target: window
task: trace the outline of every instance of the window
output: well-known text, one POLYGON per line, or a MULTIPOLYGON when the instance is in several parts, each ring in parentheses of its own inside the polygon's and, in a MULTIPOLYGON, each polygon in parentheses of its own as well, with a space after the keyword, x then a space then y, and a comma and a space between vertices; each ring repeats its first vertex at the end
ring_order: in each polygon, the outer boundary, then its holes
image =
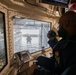
POLYGON ((45 48, 49 47, 48 42, 47 44, 48 38, 47 37, 47 33, 50 29, 50 24, 52 23, 39 21, 35 20, 27 19, 23 19, 15 18, 17 19, 13 19, 14 25, 14 52, 18 52, 24 50, 29 50, 30 54, 31 53, 41 50, 44 45, 45 48))
POLYGON ((5 14, 1 12, 0 13, 0 73, 5 66, 6 66, 7 62, 7 51, 6 48, 7 50, 6 45, 6 41, 5 36, 6 38, 5 33, 5 14))

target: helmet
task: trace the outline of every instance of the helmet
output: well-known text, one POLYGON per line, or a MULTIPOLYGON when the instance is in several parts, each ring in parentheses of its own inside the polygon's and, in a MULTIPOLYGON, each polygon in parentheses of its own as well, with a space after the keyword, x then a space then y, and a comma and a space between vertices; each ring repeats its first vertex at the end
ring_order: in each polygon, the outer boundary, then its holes
POLYGON ((50 38, 51 37, 55 37, 56 35, 56 33, 52 30, 48 32, 47 37, 50 38))

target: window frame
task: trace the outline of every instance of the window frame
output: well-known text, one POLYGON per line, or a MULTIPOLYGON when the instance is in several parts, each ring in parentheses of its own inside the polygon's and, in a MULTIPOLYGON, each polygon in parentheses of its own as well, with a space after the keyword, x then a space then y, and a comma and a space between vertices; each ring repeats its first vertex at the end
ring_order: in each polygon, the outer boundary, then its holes
POLYGON ((8 63, 7 52, 7 45, 6 32, 6 25, 5 21, 6 23, 5 17, 5 13, 1 11, 0 12, 2 15, 3 27, 4 35, 3 33, 4 39, 3 37, 4 41, 4 45, 5 51, 4 49, 5 53, 6 63, 0 70, 0 72, 5 68, 8 63))
MULTIPOLYGON (((36 21, 45 22, 50 24, 50 29, 52 25, 52 22, 44 21, 35 19, 29 18, 19 18, 15 17, 14 19, 13 17, 13 21, 16 19, 20 20, 21 19, 33 20, 34 21, 34 25, 36 21)), ((42 49, 37 50, 39 51, 33 52, 31 54, 41 51, 42 49)), ((14 53, 17 53, 15 51, 15 47, 14 49, 14 53)), ((45 49, 49 48, 50 47, 46 47, 45 49)), ((14 26, 14 21, 13 24, 14 26)), ((27 50, 26 48, 25 50, 27 50)), ((31 26, 32 26, 32 25, 31 24, 31 26)), ((13 26, 13 28, 14 28, 14 27, 13 26)), ((14 35, 14 32, 13 33, 14 35)), ((42 39, 41 38, 41 40, 42 40, 42 39)), ((41 44, 42 44, 42 43, 41 42, 41 44)))

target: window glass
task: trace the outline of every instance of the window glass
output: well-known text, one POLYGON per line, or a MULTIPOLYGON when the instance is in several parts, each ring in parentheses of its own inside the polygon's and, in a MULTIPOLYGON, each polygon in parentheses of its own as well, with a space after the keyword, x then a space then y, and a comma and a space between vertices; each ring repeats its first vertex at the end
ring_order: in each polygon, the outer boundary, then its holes
POLYGON ((4 19, 5 15, 5 14, 1 12, 0 13, 0 71, 4 68, 7 63, 7 58, 6 53, 7 55, 6 48, 6 46, 5 48, 6 44, 5 33, 5 17, 4 19))
POLYGON ((50 29, 50 25, 51 23, 34 20, 28 19, 21 19, 15 18, 17 19, 13 19, 14 27, 14 52, 18 52, 24 50, 29 50, 30 54, 31 53, 41 50, 44 45, 45 48, 49 47, 48 42, 47 44, 48 38, 47 37, 47 33, 50 29))

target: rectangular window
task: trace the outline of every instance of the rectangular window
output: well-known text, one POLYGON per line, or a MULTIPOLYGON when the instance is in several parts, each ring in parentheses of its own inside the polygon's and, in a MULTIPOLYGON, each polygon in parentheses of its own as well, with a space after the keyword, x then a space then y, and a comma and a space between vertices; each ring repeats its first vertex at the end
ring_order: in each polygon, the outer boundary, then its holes
POLYGON ((6 48, 7 50, 6 45, 6 41, 5 28, 5 14, 1 12, 0 13, 0 73, 5 66, 6 66, 7 62, 7 51, 6 48))
POLYGON ((39 21, 35 20, 27 19, 23 19, 15 18, 17 19, 13 19, 14 25, 14 52, 18 52, 24 50, 29 50, 30 54, 31 53, 41 50, 44 45, 45 48, 49 47, 48 42, 47 44, 48 38, 47 37, 47 33, 50 29, 50 24, 52 23, 39 21))

